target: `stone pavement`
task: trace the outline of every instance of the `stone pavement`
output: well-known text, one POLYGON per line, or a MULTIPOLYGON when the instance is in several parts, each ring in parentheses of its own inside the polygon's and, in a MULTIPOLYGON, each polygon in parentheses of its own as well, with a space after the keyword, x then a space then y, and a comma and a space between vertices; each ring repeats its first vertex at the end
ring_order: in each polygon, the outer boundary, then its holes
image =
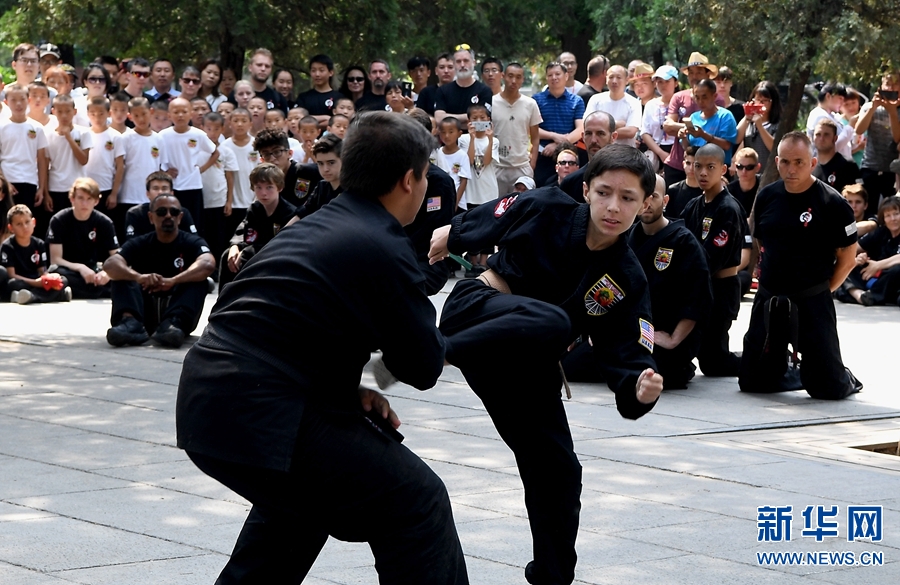
MULTIPOLYGON (((604 584, 900 584, 900 458, 850 447, 900 441, 900 391, 895 370, 898 309, 838 306, 844 360, 865 384, 865 392, 839 403, 814 401, 801 391, 760 397, 738 393, 736 380, 696 378, 689 390, 665 393, 654 410, 636 422, 618 417, 612 393, 604 387, 575 384, 566 408, 584 470, 584 495, 578 546, 577 582, 604 584), (874 553, 884 566, 759 565, 757 552, 824 553, 874 553), (883 539, 879 542, 847 542, 849 505, 883 505, 883 539), (758 542, 758 506, 794 506, 790 542, 758 542), (809 505, 839 506, 838 537, 803 537, 803 509, 809 505)), ((0 305, 0 585, 49 585, 69 583, 125 585, 212 584, 225 562, 249 508, 246 502, 198 471, 174 445, 174 399, 184 351, 147 347, 113 349, 105 341, 109 301, 77 301, 67 305, 28 306, 0 305)), ((390 398, 402 421, 407 446, 424 458, 444 480, 450 493, 472 584, 524 583, 523 567, 531 558, 528 525, 514 459, 497 435, 481 405, 455 368, 447 367, 436 388, 423 393, 402 385, 391 389, 390 398)), ((306 583, 373 584, 378 581, 367 546, 330 540, 306 583)), ((731 344, 737 350, 750 312, 745 302, 731 344)))

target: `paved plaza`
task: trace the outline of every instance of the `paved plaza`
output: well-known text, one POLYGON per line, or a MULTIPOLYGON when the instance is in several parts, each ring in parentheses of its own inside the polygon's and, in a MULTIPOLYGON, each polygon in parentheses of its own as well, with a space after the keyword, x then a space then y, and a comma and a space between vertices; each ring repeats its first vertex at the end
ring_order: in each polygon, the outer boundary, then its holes
MULTIPOLYGON (((815 401, 801 391, 767 396, 740 394, 736 380, 697 377, 688 390, 665 392, 653 411, 636 422, 619 418, 612 393, 604 386, 575 384, 566 408, 585 475, 576 583, 663 585, 778 584, 900 584, 900 457, 851 448, 855 446, 897 443, 900 438, 900 382, 898 378, 900 309, 837 306, 844 361, 866 386, 862 393, 840 402, 815 401), (882 506, 882 538, 849 541, 848 506, 882 506), (790 541, 758 542, 760 506, 792 507, 790 541), (827 527, 831 506, 837 506, 837 536, 803 536, 805 507, 813 505, 809 530, 827 527), (801 552, 802 565, 759 565, 758 552, 801 552), (834 565, 842 552, 853 552, 857 566, 834 565)), ((105 342, 109 301, 75 301, 69 304, 34 306, 0 305, 0 585, 211 585, 226 561, 249 508, 245 501, 199 471, 175 445, 174 404, 181 362, 187 349, 169 350, 154 346, 114 349, 105 342)), ((524 584, 523 567, 533 557, 523 494, 513 458, 458 370, 447 366, 436 388, 423 392, 399 384, 388 391, 391 403, 402 419, 405 444, 425 460, 447 484, 472 584, 524 584)), ((305 583, 318 584, 376 584, 377 577, 367 545, 329 541, 305 583)), ((739 349, 751 306, 745 301, 733 330, 732 348, 739 349)), ((297 347, 316 342, 298 332, 297 347)), ((453 281, 434 300, 442 303, 453 281)))

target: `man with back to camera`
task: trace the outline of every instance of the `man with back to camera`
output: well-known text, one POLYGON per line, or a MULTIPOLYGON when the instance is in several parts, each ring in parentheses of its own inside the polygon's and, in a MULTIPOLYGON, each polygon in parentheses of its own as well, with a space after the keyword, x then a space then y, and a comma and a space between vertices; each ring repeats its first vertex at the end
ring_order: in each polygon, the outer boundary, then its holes
POLYGON ((376 348, 383 351, 383 363, 397 379, 424 390, 434 385, 444 366, 444 340, 436 328, 436 311, 422 289, 423 278, 403 226, 413 222, 423 202, 427 184, 425 174, 434 139, 414 120, 383 111, 358 114, 342 145, 342 195, 297 224, 286 228, 253 258, 221 294, 204 333, 185 358, 176 405, 178 444, 201 469, 254 504, 230 559, 217 584, 301 583, 329 536, 353 542, 369 542, 381 583, 465 585, 469 581, 446 490, 432 470, 399 442, 399 419, 379 393, 359 388, 362 369, 376 348), (318 340, 298 354, 295 337, 300 330, 318 340), (334 346, 342 346, 340 367, 335 366, 334 346))
POLYGON ((802 132, 789 132, 780 141, 776 163, 782 179, 761 189, 757 196, 751 222, 754 236, 762 250, 758 291, 755 296, 748 330, 744 337, 739 382, 741 391, 764 393, 804 389, 813 398, 838 400, 859 391, 863 386, 843 364, 840 351, 835 310, 831 293, 841 285, 855 265, 857 230, 852 209, 838 193, 811 175, 816 162, 808 136, 802 132), (786 358, 788 340, 801 355, 798 381, 796 368, 790 368, 786 358))

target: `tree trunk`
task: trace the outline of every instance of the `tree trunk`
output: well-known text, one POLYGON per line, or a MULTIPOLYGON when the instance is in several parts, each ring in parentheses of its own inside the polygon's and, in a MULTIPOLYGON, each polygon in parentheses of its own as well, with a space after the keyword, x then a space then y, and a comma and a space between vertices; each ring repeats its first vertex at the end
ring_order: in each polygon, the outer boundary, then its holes
POLYGON ((223 35, 219 46, 220 60, 223 68, 231 68, 235 73, 237 78, 241 79, 243 71, 244 54, 246 53, 245 47, 237 45, 231 31, 226 29, 223 35))
POLYGON ((592 57, 590 47, 590 43, 593 36, 590 30, 585 30, 575 34, 569 33, 565 33, 560 36, 561 46, 561 52, 569 52, 574 55, 578 64, 578 70, 575 74, 575 78, 579 81, 584 82, 586 78, 587 64, 592 57))
POLYGON ((787 133, 795 129, 797 122, 805 88, 810 76, 811 72, 808 68, 799 73, 790 83, 788 93, 788 99, 784 105, 776 134, 774 138, 774 148, 768 159, 767 165, 763 172, 760 182, 760 188, 779 179, 775 158, 777 147, 782 137, 787 133))

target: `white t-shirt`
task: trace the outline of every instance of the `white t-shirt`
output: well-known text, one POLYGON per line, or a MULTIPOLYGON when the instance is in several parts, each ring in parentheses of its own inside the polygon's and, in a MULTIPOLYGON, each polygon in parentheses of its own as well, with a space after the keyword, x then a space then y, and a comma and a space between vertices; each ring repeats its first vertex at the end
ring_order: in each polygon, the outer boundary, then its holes
POLYGON ((199 168, 208 162, 209 158, 216 150, 216 146, 203 131, 197 128, 190 127, 183 133, 176 132, 173 126, 160 131, 158 135, 164 155, 161 170, 177 169, 178 173, 173 182, 173 190, 182 191, 202 189, 202 180, 199 168))
MULTIPOLYGON (((483 165, 484 155, 488 147, 488 137, 475 138, 475 160, 470 166, 471 178, 466 185, 465 197, 467 204, 481 204, 499 198, 499 188, 496 174, 497 162, 499 158, 499 144, 495 137, 491 142, 491 160, 487 167, 483 165)), ((473 136, 464 133, 458 140, 460 152, 466 153, 468 163, 468 147, 473 136)))
POLYGON ((658 145, 670 145, 674 143, 675 137, 667 134, 663 131, 663 125, 667 117, 668 105, 663 103, 662 98, 658 97, 649 101, 644 108, 644 113, 641 126, 640 135, 649 134, 658 145))
MULTIPOLYGON (((624 123, 624 127, 634 127, 640 131, 642 111, 641 102, 636 98, 627 94, 618 100, 611 100, 610 92, 606 91, 592 96, 586 106, 583 119, 593 112, 602 111, 610 114, 618 122, 624 123)), ((634 146, 635 138, 617 138, 616 143, 634 146)))
POLYGON ((84 167, 85 174, 97 182, 101 192, 111 190, 113 185, 116 169, 116 159, 124 154, 121 144, 122 135, 115 130, 108 128, 102 132, 98 133, 92 131, 92 146, 87 163, 84 167))
POLYGON ((305 153, 302 148, 302 144, 297 139, 289 137, 288 140, 290 149, 292 152, 290 159, 298 164, 301 164, 303 156, 305 156, 305 153))
POLYGON ((221 148, 219 151, 219 157, 215 163, 202 173, 204 208, 208 209, 224 207, 227 201, 227 184, 225 171, 238 172, 238 167, 234 152, 231 148, 221 148))
MULTIPOLYGON (((76 158, 71 146, 66 138, 55 131, 59 124, 49 125, 45 129, 45 135, 47 140, 48 156, 50 161, 48 181, 49 191, 54 192, 68 192, 75 180, 86 175, 84 166, 76 158)), ((93 134, 88 127, 74 125, 70 135, 76 143, 84 150, 92 147, 93 134)))
POLYGON ((541 124, 543 120, 538 106, 532 97, 522 95, 512 104, 508 103, 501 94, 496 94, 492 100, 492 116, 495 142, 499 142, 500 157, 496 160, 498 167, 513 168, 523 167, 530 164, 530 127, 541 124))
MULTIPOLYGON (((432 154, 430 158, 431 162, 449 174, 454 181, 455 189, 459 189, 461 178, 471 180, 471 166, 468 159, 467 152, 461 149, 453 154, 445 154, 442 147, 438 147, 432 154)), ((459 203, 459 207, 465 208, 466 200, 465 193, 459 203)))
POLYGON ((39 185, 37 157, 38 150, 47 148, 47 141, 43 126, 30 118, 23 122, 17 123, 7 119, 0 124, 0 168, 6 180, 11 183, 25 183, 35 185, 39 185))
POLYGON ((118 201, 125 204, 141 204, 147 201, 146 190, 146 180, 149 175, 160 170, 164 156, 158 134, 152 131, 149 136, 143 136, 131 129, 120 137, 124 155, 124 173, 122 183, 118 197, 118 201))
POLYGON ((250 186, 249 174, 261 161, 258 153, 253 147, 253 139, 250 139, 246 145, 238 146, 234 143, 233 138, 229 138, 221 147, 230 149, 234 153, 237 172, 234 178, 233 199, 233 209, 247 209, 253 201, 255 196, 250 186))

